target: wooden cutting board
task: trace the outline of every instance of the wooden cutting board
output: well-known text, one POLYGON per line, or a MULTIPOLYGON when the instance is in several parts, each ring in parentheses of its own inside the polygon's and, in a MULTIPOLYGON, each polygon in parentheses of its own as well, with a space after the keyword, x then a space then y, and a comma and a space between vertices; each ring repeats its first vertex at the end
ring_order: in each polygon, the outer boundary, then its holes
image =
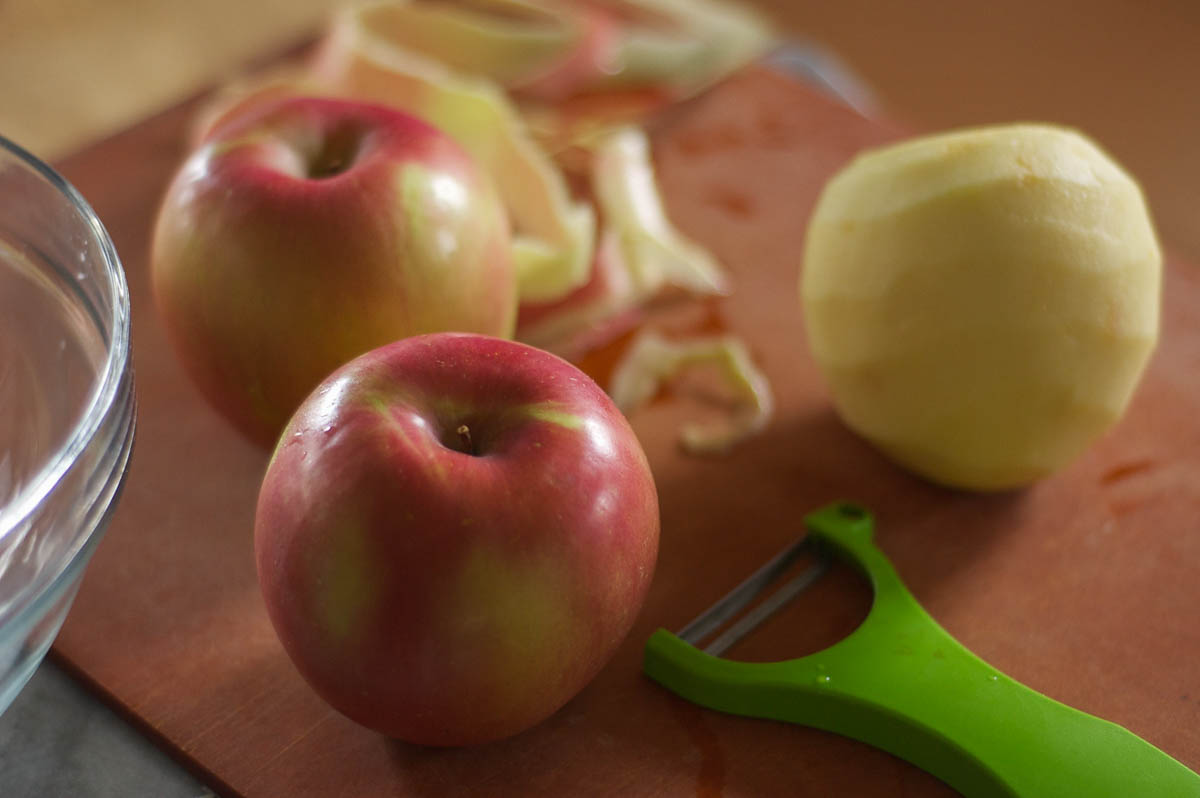
MULTIPOLYGON (((437 750, 396 743, 355 725, 324 706, 298 677, 274 637, 256 587, 251 537, 254 500, 267 455, 243 441, 201 401, 168 347, 148 296, 147 248, 153 213, 168 178, 182 157, 193 105, 170 111, 60 164, 97 210, 116 240, 131 283, 139 406, 138 437, 125 493, 55 648, 57 657, 221 793, 249 798, 368 796, 532 795, 663 796, 948 796, 956 793, 908 764, 862 744, 811 729, 722 715, 690 706, 649 681, 639 671, 642 644, 658 625, 676 629, 798 534, 801 515, 837 497, 864 501, 879 517, 878 540, 921 602, 953 635, 997 668, 1051 697, 1126 726, 1194 769, 1200 768, 1200 420, 1200 273, 1174 260, 1167 267, 1163 342, 1129 413, 1116 429, 1064 472, 1020 493, 982 497, 934 488, 898 470, 839 423, 806 349, 795 288, 806 219, 823 182, 859 149, 895 138, 899 130, 863 119, 783 77, 754 69, 683 108, 656 137, 656 156, 671 213, 678 225, 715 251, 734 275, 737 290, 719 309, 730 329, 743 335, 773 383, 779 407, 771 428, 724 459, 686 458, 674 445, 678 423, 697 411, 682 400, 660 402, 632 418, 653 465, 661 496, 663 531, 657 574, 643 612, 623 648, 593 683, 549 721, 515 739, 473 749, 437 750)), ((867 588, 846 570, 837 570, 738 651, 746 659, 809 653, 849 632, 870 606, 867 588)))

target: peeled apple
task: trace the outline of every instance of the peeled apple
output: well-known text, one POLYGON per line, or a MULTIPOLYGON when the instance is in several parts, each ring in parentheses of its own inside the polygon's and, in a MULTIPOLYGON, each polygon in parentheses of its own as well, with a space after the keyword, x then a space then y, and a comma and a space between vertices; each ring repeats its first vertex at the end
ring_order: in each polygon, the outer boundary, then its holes
POLYGON ((1076 457, 1123 415, 1158 338, 1162 257, 1142 193, 1136 182, 1089 139, 1073 131, 1046 125, 1007 125, 959 131, 915 139, 861 155, 827 183, 808 226, 800 288, 809 345, 843 421, 899 464, 934 482, 965 489, 1000 490, 1024 485, 1056 471, 1076 457))

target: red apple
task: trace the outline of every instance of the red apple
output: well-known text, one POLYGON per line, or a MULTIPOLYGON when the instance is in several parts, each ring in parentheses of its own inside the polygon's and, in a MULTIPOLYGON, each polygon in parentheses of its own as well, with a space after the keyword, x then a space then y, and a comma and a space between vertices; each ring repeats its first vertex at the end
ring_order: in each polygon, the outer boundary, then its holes
POLYGON ((331 371, 361 353, 405 336, 452 330, 508 337, 513 332, 517 284, 511 262, 507 214, 488 178, 462 148, 436 128, 396 110, 351 101, 297 97, 259 104, 218 124, 175 176, 162 203, 153 237, 152 274, 157 306, 181 359, 207 398, 248 436, 269 445, 306 395, 331 371))
POLYGON ((263 481, 256 512, 255 547, 260 585, 274 629, 301 674, 328 703, 358 723, 406 741, 435 745, 473 744, 514 735, 551 715, 586 685, 609 659, 634 622, 651 579, 657 552, 659 521, 656 489, 644 453, 624 417, 593 380, 559 357, 524 344, 479 335, 435 334, 402 340, 369 352, 336 371, 302 404, 281 437, 263 481))

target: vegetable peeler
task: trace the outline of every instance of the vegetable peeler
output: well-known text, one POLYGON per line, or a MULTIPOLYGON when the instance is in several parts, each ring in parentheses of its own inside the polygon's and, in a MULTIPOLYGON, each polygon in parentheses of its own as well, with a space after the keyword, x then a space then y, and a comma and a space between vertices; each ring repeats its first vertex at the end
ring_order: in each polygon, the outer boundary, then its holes
POLYGON ((643 671, 652 679, 690 702, 728 713, 800 724, 842 734, 885 750, 934 775, 969 798, 1200 798, 1200 775, 1126 729, 1053 700, 1009 678, 966 649, 930 617, 904 585, 891 563, 873 541, 873 518, 862 506, 836 502, 805 517, 807 536, 775 557, 676 635, 660 628, 649 638, 644 651, 643 671), (822 574, 833 555, 845 560, 862 572, 875 590, 868 616, 852 634, 824 650, 796 659, 759 664, 720 658, 721 653, 822 574), (815 552, 818 563, 787 582, 701 650, 695 646, 733 619, 807 552, 815 552))

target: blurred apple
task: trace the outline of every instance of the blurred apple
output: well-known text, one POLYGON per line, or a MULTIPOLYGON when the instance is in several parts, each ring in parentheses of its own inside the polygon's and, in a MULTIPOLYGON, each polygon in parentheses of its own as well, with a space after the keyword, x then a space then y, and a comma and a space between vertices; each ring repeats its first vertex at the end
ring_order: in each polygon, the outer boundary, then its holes
POLYGON ((488 178, 465 151, 441 131, 400 111, 358 102, 300 97, 258 104, 219 123, 184 164, 165 193, 153 237, 152 274, 157 307, 180 357, 206 397, 246 435, 269 446, 303 398, 330 372, 359 354, 402 337, 449 330, 510 337, 515 324, 516 288, 506 211, 488 178))
POLYGON ((281 437, 262 484, 256 513, 255 544, 260 585, 275 631, 301 674, 330 705, 365 726, 410 742, 435 745, 473 744, 514 735, 548 717, 580 691, 607 662, 635 620, 653 574, 659 535, 658 495, 645 456, 624 417, 594 381, 561 358, 528 345, 477 335, 437 334, 401 340, 361 356, 334 373, 303 403, 281 437))

